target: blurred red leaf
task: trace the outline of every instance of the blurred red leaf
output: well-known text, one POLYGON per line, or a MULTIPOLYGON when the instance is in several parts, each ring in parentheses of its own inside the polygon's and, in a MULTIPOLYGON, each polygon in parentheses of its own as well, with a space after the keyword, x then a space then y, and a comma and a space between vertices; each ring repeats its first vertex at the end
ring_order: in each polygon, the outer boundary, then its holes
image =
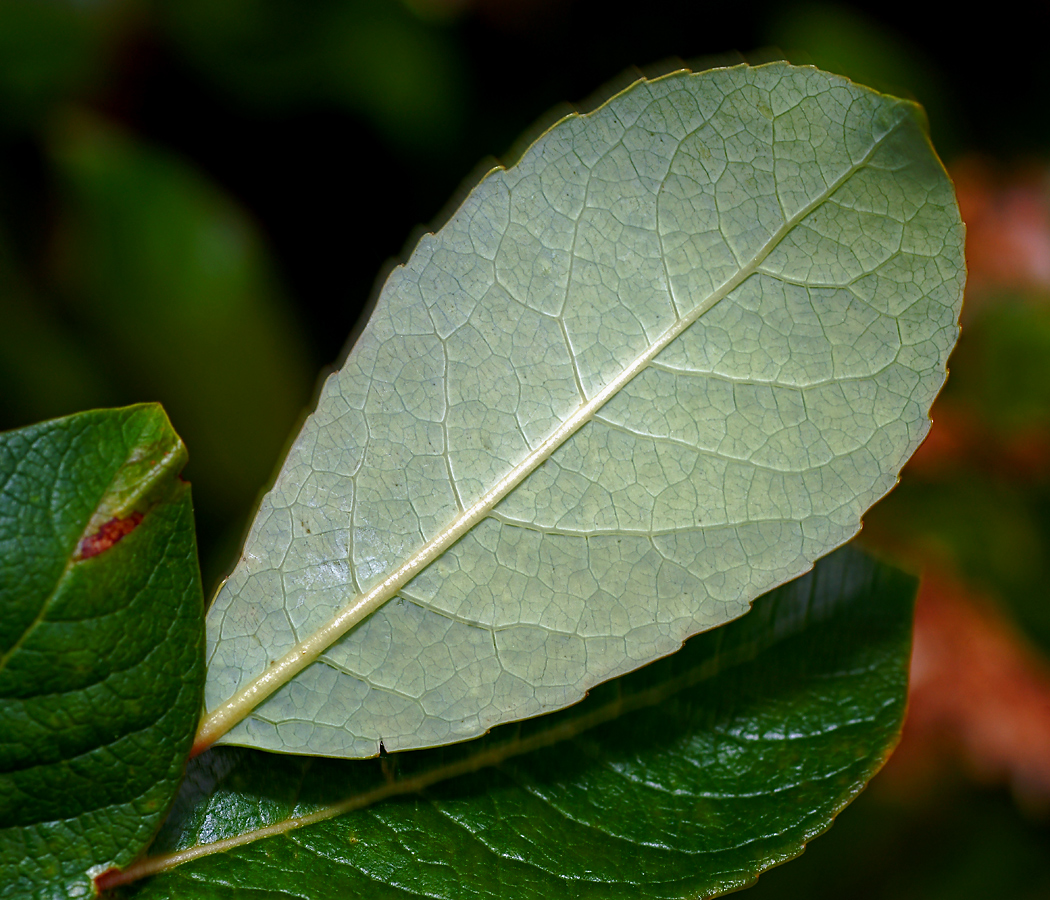
POLYGON ((948 576, 936 574, 924 578, 917 604, 909 708, 901 743, 887 771, 887 780, 904 791, 926 780, 949 756, 958 759, 981 781, 1008 782, 1020 799, 1033 804, 1050 801, 1050 666, 987 600, 948 576))
POLYGON ((1050 175, 1043 166, 1011 169, 1008 175, 999 173, 987 162, 977 157, 969 157, 952 167, 960 210, 967 229, 968 301, 988 286, 1018 288, 1031 287, 1050 288, 1050 175))
POLYGON ((985 471, 1012 480, 1031 482, 1043 480, 1050 474, 1050 432, 1036 424, 1021 430, 1004 433, 983 420, 972 410, 964 409, 958 401, 952 406, 939 402, 932 411, 933 425, 926 439, 908 463, 905 471, 928 479, 942 480, 953 469, 964 467, 985 471))

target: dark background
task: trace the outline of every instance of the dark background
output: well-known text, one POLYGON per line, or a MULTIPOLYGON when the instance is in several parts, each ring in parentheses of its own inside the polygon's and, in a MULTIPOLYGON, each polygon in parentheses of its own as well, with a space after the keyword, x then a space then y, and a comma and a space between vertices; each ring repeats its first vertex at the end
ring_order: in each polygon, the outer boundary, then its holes
MULTIPOLYGON (((1050 80, 1043 28, 1006 3, 990 4, 976 14, 906 2, 832 4, 651 0, 632 4, 571 0, 0 0, 0 430, 96 406, 160 400, 189 447, 205 583, 213 586, 233 559, 251 510, 326 367, 336 364, 376 281, 481 173, 574 104, 587 109, 643 72, 780 58, 816 65, 924 103, 936 146, 951 171, 978 172, 993 195, 1020 183, 1037 205, 1046 200, 1050 80)), ((1050 611, 1045 588, 1050 556, 1050 496, 1042 440, 1050 430, 1050 344, 1046 283, 985 280, 968 349, 960 348, 958 381, 943 398, 1000 451, 927 465, 872 514, 873 545, 913 566, 933 562, 973 582, 1034 647, 1050 647, 1050 611), (1036 460, 1020 470, 1000 464, 1012 436, 1035 434, 1036 460)), ((751 897, 1050 897, 1050 838, 1042 793, 1023 790, 1001 769, 981 777, 949 755, 918 791, 875 785, 802 860, 763 878, 751 897)))

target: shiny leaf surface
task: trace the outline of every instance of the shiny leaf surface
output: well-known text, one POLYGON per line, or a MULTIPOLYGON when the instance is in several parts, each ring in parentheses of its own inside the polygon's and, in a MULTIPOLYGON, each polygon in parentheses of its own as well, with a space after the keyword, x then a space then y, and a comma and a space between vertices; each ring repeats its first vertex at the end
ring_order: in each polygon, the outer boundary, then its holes
POLYGON ((189 486, 178 479, 186 451, 158 405, 86 413, 0 434, 0 896, 21 898, 92 897, 91 876, 109 867, 128 865, 154 834, 178 788, 201 703, 203 684, 203 601, 198 567, 189 486))

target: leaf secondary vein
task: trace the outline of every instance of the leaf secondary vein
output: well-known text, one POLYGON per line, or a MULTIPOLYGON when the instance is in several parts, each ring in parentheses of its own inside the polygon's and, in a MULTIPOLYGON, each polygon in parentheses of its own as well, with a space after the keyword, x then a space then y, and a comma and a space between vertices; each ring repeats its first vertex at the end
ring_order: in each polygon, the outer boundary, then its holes
MULTIPOLYGON (((537 447, 437 535, 371 588, 357 596, 326 623, 296 645, 247 685, 203 717, 194 744, 192 755, 198 755, 251 713, 253 709, 311 664, 329 647, 365 618, 395 596, 400 590, 492 512, 496 505, 547 459, 680 335, 755 272, 791 230, 832 196, 846 181, 867 164, 880 145, 901 124, 899 119, 877 138, 863 158, 850 166, 820 194, 783 223, 749 261, 685 316, 681 316, 641 354, 631 362, 595 396, 583 404, 537 447)), ((676 309, 680 308, 669 283, 668 289, 676 309)))

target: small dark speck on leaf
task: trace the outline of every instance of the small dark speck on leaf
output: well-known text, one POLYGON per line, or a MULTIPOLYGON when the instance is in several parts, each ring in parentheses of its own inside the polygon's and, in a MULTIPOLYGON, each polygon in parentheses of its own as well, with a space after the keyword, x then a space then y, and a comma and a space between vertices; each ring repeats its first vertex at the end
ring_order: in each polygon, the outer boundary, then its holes
POLYGON ((385 747, 383 740, 381 739, 379 745, 379 757, 380 769, 384 779, 388 783, 394 783, 397 779, 397 765, 396 760, 389 755, 385 747))
POLYGON ((121 540, 138 526, 143 518, 143 514, 139 512, 132 512, 128 517, 111 519, 105 523, 93 534, 86 537, 81 541, 77 555, 78 559, 87 559, 106 551, 121 540))

